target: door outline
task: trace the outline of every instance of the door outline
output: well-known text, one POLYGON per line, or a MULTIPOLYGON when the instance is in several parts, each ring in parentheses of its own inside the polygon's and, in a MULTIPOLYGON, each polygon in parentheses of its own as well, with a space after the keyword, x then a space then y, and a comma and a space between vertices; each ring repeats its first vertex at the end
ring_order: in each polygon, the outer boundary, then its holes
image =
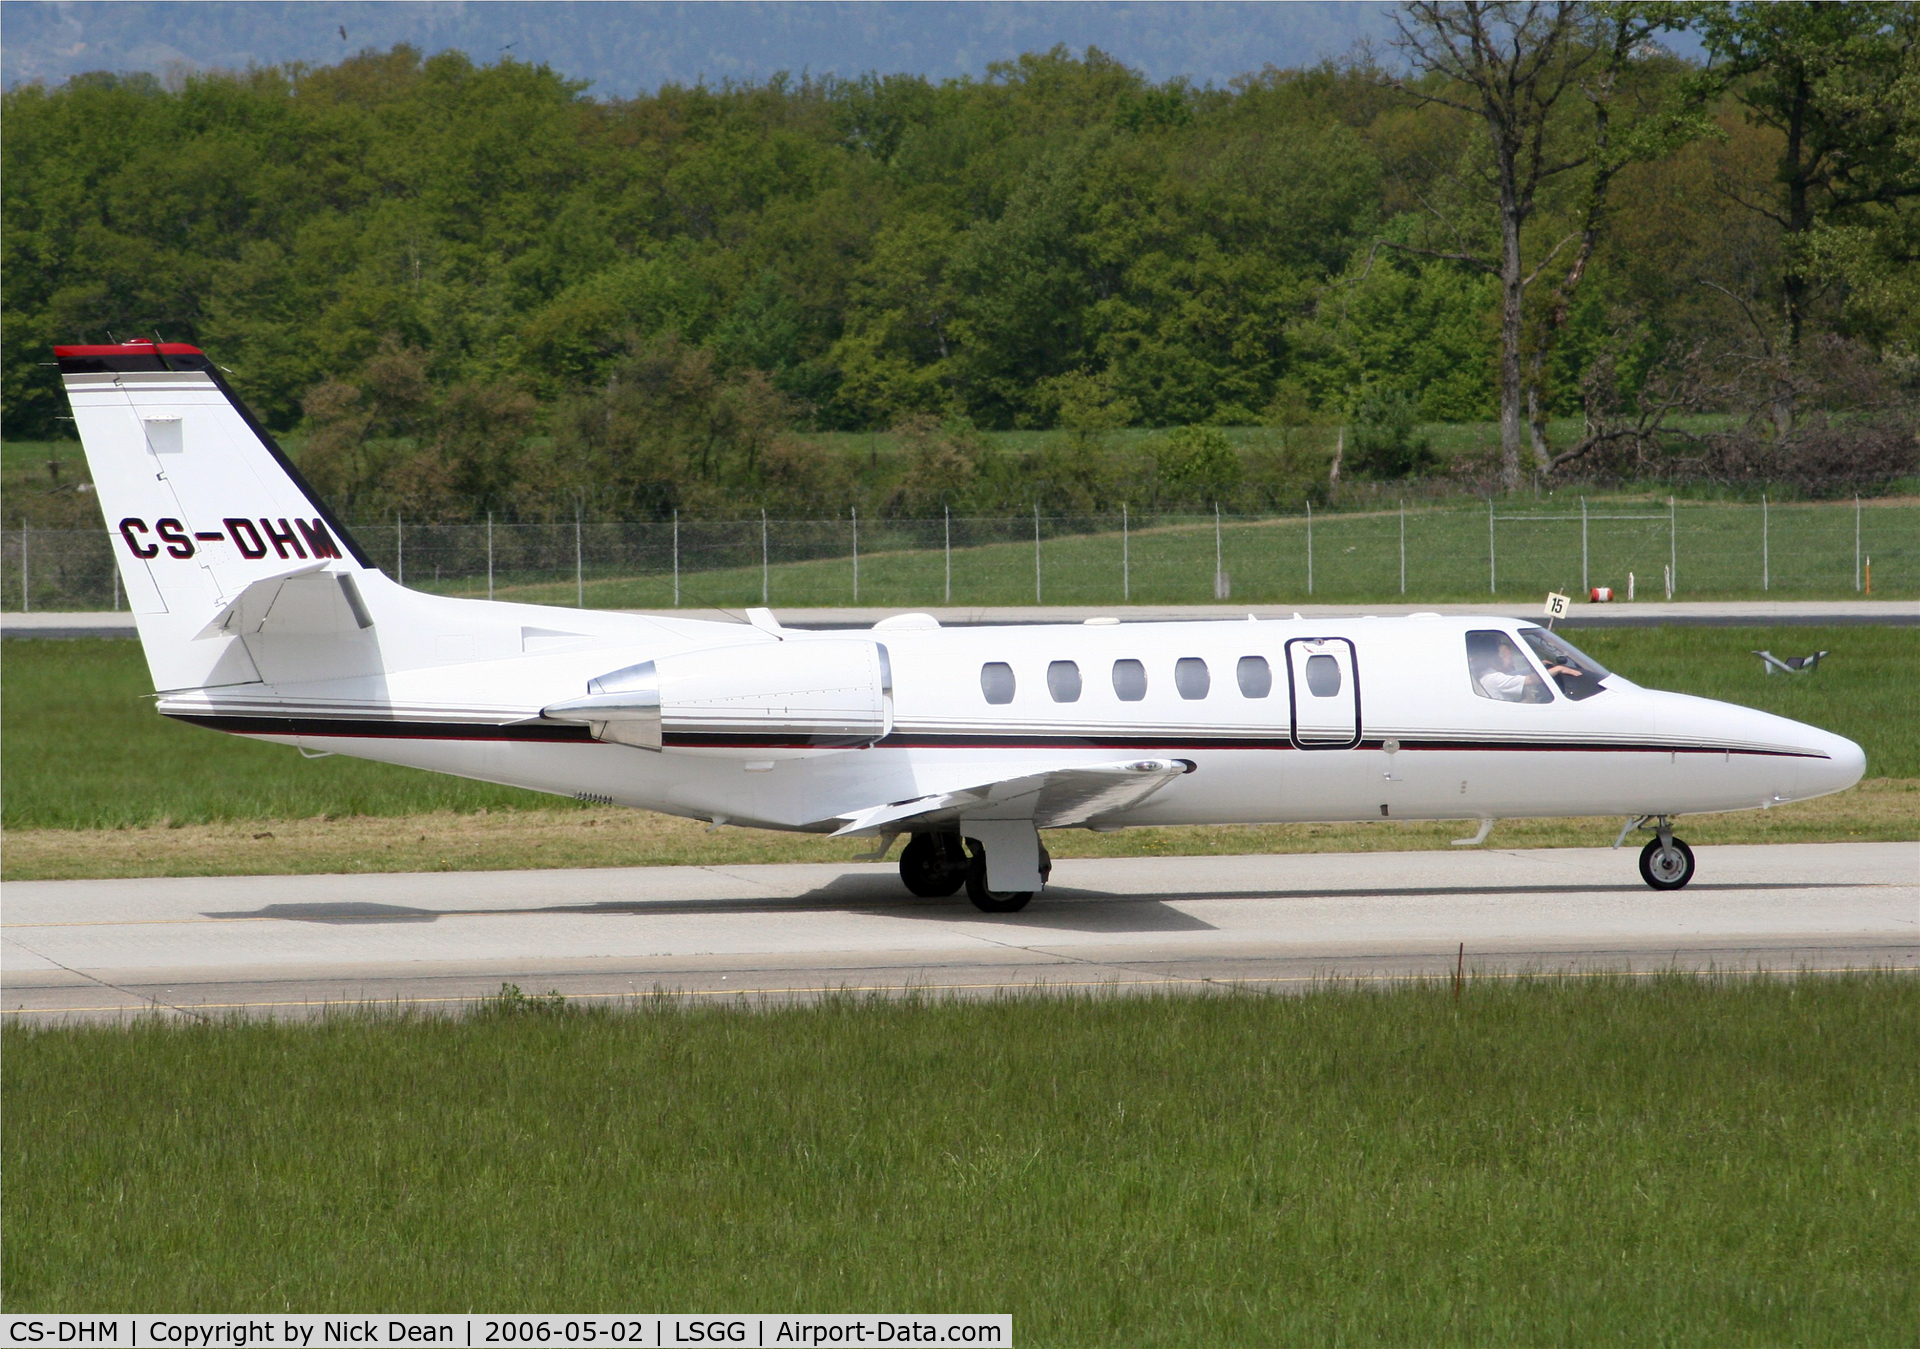
POLYGON ((1362 713, 1357 655, 1353 642, 1349 639, 1337 637, 1307 637, 1290 639, 1285 644, 1285 651, 1289 691, 1290 740, 1294 748, 1302 750, 1344 750, 1357 748, 1363 740, 1362 713), (1354 728, 1351 738, 1345 741, 1322 741, 1302 742, 1299 729, 1298 706, 1299 691, 1293 650, 1296 645, 1326 646, 1335 643, 1344 644, 1348 655, 1348 665, 1351 681, 1351 701, 1354 728))

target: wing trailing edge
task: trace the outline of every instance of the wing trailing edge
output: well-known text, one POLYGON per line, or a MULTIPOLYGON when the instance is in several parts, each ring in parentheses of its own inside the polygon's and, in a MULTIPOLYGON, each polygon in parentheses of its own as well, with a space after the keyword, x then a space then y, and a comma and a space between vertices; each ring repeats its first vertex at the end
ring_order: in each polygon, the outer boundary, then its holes
POLYGON ((909 832, 977 817, 995 819, 1031 819, 1036 829, 1081 825, 1140 804, 1170 782, 1192 770, 1189 761, 1174 759, 1134 759, 1101 764, 1084 765, 988 781, 964 788, 881 805, 837 817, 848 822, 833 833, 834 837, 909 832))

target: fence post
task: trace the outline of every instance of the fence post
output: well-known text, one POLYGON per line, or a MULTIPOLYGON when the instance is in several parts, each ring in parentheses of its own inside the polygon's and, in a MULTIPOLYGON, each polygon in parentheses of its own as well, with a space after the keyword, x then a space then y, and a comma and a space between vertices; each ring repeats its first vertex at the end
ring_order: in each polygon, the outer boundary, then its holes
POLYGON ((576 607, 584 609, 584 588, 581 507, 577 503, 576 513, 576 607))
POLYGON ((1763 592, 1770 591, 1770 517, 1768 496, 1763 491, 1762 504, 1763 525, 1762 538, 1763 592))
POLYGON ((1582 517, 1582 578, 1581 591, 1583 598, 1591 593, 1589 573, 1589 534, 1588 501, 1583 495, 1581 499, 1582 517))
POLYGON ((1218 502, 1215 502, 1216 566, 1214 581, 1214 598, 1218 600, 1228 598, 1223 592, 1224 573, 1223 568, 1222 531, 1220 509, 1218 502))
POLYGON ((404 586, 404 545, 403 518, 400 513, 396 511, 396 584, 404 586))
POLYGON ((1310 597, 1314 592, 1313 539, 1313 516, 1310 497, 1306 500, 1307 538, 1307 592, 1310 597))
POLYGON ((1123 502, 1123 603, 1130 603, 1130 525, 1127 503, 1123 502))
POLYGON ((1855 503, 1856 508, 1855 551, 1855 587, 1857 593, 1861 589, 1861 501, 1856 492, 1855 503))
POLYGON ((23 612, 31 612, 30 603, 28 525, 22 524, 21 553, 22 590, 23 612))
POLYGON ((1404 499, 1401 499, 1399 513, 1399 552, 1400 574, 1400 593, 1404 596, 1406 592, 1406 515, 1404 499))
POLYGON ((489 602, 495 598, 494 561, 493 515, 490 510, 487 514, 487 530, 486 534, 487 550, 487 591, 489 602))
POLYGON ((1495 534, 1495 499, 1490 494, 1489 501, 1489 558, 1490 594, 1497 594, 1497 572, 1495 534))
POLYGON ((1677 588, 1677 511, 1674 498, 1671 494, 1669 498, 1670 522, 1670 559, 1668 573, 1667 599, 1671 599, 1677 588))
POLYGON ((943 554, 944 560, 944 603, 951 605, 951 515, 950 506, 943 506, 944 528, 943 554))
POLYGON ((1041 542, 1040 537, 1040 515, 1037 500, 1034 505, 1035 580, 1035 602, 1038 607, 1042 602, 1041 542))
MULTIPOLYGON (((761 510, 762 536, 762 606, 769 605, 770 585, 768 522, 764 506, 761 510)), ((857 524, 855 549, 856 557, 855 568, 856 572, 855 595, 857 600, 857 524)))
POLYGON ((856 606, 859 601, 859 564, 857 507, 850 507, 852 523, 853 600, 856 606))
POLYGON ((676 507, 672 514, 672 561, 673 605, 678 608, 681 602, 680 583, 680 561, 678 512, 676 507))

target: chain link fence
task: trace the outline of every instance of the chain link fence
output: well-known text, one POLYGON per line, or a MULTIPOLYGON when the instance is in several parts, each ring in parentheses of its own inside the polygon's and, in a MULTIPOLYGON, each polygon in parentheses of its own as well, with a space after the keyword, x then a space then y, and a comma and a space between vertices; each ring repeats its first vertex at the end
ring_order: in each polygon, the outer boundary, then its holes
MULTIPOLYGON (((1253 518, 1208 514, 837 519, 424 525, 398 520, 356 526, 354 534, 377 567, 409 586, 436 593, 604 608, 1063 605, 1443 601, 1613 588, 1618 599, 1750 599, 1920 596, 1920 506, 1904 501, 1775 504, 1517 500, 1506 502, 1253 518)), ((16 529, 0 534, 0 608, 104 611, 125 606, 107 532, 16 529)))

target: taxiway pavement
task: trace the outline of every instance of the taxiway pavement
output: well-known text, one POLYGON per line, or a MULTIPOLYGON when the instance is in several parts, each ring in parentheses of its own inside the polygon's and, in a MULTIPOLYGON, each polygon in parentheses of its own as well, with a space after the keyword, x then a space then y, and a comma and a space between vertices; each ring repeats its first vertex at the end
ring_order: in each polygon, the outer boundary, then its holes
POLYGON ((1060 860, 1047 893, 1018 915, 983 916, 964 899, 914 900, 889 864, 723 866, 461 873, 227 877, 9 883, 0 902, 0 1007, 7 1018, 111 1018, 139 1012, 303 1016, 344 1004, 391 1004, 455 1010, 511 984, 593 1000, 672 992, 691 998, 788 998, 839 989, 983 994, 1029 988, 1140 990, 1238 985, 1277 992, 1329 978, 1378 979, 1451 975, 1463 950, 1466 969, 1495 976, 1525 971, 1920 968, 1920 842, 1712 847, 1699 849, 1699 878, 1685 891, 1657 894, 1639 882, 1632 848, 1060 860))

